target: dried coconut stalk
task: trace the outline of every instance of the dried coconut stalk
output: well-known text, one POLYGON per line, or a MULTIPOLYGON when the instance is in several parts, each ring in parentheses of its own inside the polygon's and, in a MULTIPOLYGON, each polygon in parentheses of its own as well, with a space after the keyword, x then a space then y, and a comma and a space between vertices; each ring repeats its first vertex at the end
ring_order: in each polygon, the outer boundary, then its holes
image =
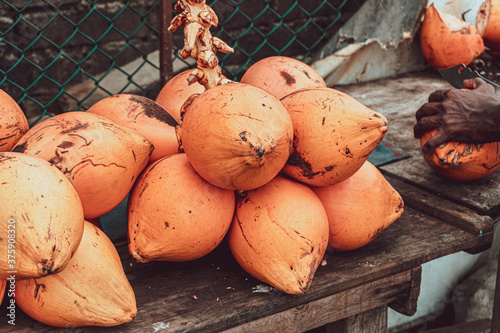
POLYGON ((205 0, 179 0, 176 4, 174 8, 177 14, 172 21, 168 30, 171 34, 184 25, 184 45, 179 54, 184 58, 193 57, 197 63, 197 68, 193 70, 188 79, 190 84, 198 82, 204 86, 207 90, 221 84, 232 82, 222 76, 221 68, 216 53, 218 51, 225 53, 233 53, 234 49, 229 46, 219 38, 212 36, 209 29, 213 26, 218 26, 218 17, 209 5, 207 5, 205 0))

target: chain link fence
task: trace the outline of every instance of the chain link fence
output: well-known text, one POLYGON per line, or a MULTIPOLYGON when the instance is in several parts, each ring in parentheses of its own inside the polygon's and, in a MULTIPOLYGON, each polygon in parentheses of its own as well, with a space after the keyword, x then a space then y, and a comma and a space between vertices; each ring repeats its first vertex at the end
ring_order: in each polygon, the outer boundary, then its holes
MULTIPOLYGON (((102 98, 119 93, 135 93, 155 99, 160 88, 159 61, 161 53, 169 50, 159 50, 160 32, 158 8, 162 0, 0 0, 0 88, 10 95, 21 105, 32 125, 44 116, 69 111, 84 110, 102 98)), ((220 25, 211 32, 236 49, 234 54, 220 55, 221 67, 227 77, 238 80, 250 65, 266 56, 281 55, 295 57, 306 62, 343 24, 362 4, 365 0, 207 0, 219 16, 220 25)), ((177 51, 183 44, 182 30, 173 34, 173 71, 177 72, 188 67, 193 67, 194 63, 177 56, 177 51)))

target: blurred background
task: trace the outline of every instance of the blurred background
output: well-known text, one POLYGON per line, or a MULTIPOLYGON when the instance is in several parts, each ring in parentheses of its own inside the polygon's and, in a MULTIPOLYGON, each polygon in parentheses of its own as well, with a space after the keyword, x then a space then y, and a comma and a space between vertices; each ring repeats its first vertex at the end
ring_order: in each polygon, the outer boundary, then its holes
MULTIPOLYGON (((0 0, 0 88, 18 101, 32 125, 44 116, 69 111, 84 110, 99 100, 113 94, 124 93, 139 94, 154 99, 161 88, 160 75, 160 60, 168 61, 171 75, 194 65, 191 60, 185 61, 176 54, 183 44, 182 30, 173 34, 163 33, 171 21, 162 24, 161 17, 174 17, 173 6, 177 1, 163 0, 0 0), (172 46, 161 49, 160 45, 172 46)), ((224 75, 237 81, 250 65, 266 56, 279 55, 292 56, 304 61, 311 58, 363 4, 365 0, 273 0, 236 1, 232 0, 207 0, 208 4, 218 13, 220 25, 210 31, 235 49, 235 53, 230 55, 219 55, 224 75)))

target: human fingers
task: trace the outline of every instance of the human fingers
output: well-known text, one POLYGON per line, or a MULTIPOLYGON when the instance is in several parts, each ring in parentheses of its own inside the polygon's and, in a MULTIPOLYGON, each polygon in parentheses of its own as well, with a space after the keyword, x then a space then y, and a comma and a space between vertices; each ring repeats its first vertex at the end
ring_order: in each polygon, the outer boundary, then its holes
POLYGON ((463 82, 464 86, 469 89, 475 89, 484 84, 486 84, 486 82, 482 79, 477 77, 475 78, 465 79, 463 82))
POLYGON ((439 131, 436 135, 432 136, 422 147, 422 152, 428 155, 431 155, 439 145, 448 141, 448 137, 446 133, 443 131, 439 131))
POLYGON ((441 124, 437 116, 431 116, 429 117, 421 118, 414 126, 414 136, 415 138, 419 138, 425 133, 434 129, 439 128, 441 124))
POLYGON ((436 115, 440 113, 439 110, 438 103, 431 102, 423 104, 417 111, 416 110, 415 116, 418 122, 422 118, 436 115))
POLYGON ((495 93, 495 90, 493 86, 482 79, 480 78, 473 78, 471 79, 467 79, 463 81, 465 87, 469 89, 475 90, 479 89, 487 91, 489 93, 495 93))
POLYGON ((447 93, 449 90, 437 90, 430 94, 428 98, 428 102, 439 102, 443 101, 446 97, 447 93))

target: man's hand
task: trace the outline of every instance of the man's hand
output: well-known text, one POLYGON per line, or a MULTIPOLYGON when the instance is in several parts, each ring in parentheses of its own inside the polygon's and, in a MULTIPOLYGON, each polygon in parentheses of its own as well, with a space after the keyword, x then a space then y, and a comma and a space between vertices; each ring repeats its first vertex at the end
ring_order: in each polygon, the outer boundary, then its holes
POLYGON ((432 154, 436 147, 443 143, 451 141, 459 142, 480 143, 500 141, 500 99, 496 96, 494 87, 479 78, 464 80, 464 84, 469 90, 453 89, 436 91, 429 96, 428 101, 417 110, 416 115, 417 123, 414 127, 414 138, 419 138, 425 133, 434 129, 439 129, 438 133, 427 141, 422 148, 423 152, 427 154, 432 154))

